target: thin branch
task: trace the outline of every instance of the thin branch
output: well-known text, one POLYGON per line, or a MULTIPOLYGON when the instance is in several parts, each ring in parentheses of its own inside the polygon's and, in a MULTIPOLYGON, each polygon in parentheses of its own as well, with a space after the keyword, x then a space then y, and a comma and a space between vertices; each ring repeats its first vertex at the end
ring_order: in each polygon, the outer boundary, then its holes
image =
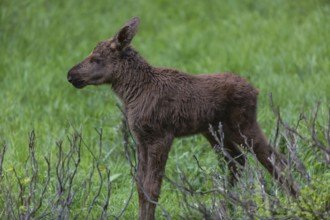
POLYGON ((3 177, 3 164, 4 160, 7 147, 6 143, 4 142, 2 145, 2 152, 0 154, 0 181, 3 177))

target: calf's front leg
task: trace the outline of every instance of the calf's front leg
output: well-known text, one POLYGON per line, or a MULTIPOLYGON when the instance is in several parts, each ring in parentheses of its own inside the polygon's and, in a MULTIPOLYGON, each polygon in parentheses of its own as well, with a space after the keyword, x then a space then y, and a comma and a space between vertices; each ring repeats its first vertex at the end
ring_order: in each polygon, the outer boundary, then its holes
POLYGON ((173 135, 168 135, 158 138, 152 137, 152 140, 142 141, 139 150, 139 164, 137 184, 138 184, 139 202, 139 220, 151 220, 155 219, 155 210, 158 200, 161 188, 162 180, 165 169, 166 163, 170 149, 173 139, 173 135))
POLYGON ((138 193, 139 201, 139 219, 142 219, 142 216, 145 216, 146 206, 148 201, 146 197, 145 196, 143 186, 145 179, 145 178, 147 171, 147 163, 148 159, 147 154, 147 147, 140 144, 138 146, 138 171, 136 181, 136 185, 138 193))

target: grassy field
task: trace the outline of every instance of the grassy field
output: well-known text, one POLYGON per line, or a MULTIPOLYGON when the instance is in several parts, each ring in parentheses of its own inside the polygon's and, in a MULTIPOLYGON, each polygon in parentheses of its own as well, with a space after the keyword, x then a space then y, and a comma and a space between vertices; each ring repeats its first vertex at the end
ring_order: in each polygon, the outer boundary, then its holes
MULTIPOLYGON (((270 107, 268 94, 272 93, 276 105, 280 106, 283 119, 290 124, 294 124, 303 110, 309 116, 315 109, 316 103, 321 101, 319 126, 327 125, 326 117, 330 102, 330 3, 326 0, 263 1, 259 0, 205 1, 164 1, 133 0, 121 1, 92 1, 0 0, 0 143, 7 146, 2 172, 1 187, 6 187, 15 169, 19 178, 25 178, 29 175, 24 168, 29 152, 29 134, 33 129, 35 133, 35 149, 41 177, 46 174, 45 156, 49 157, 53 168, 58 157, 58 143, 63 139, 63 146, 70 146, 69 139, 76 129, 82 133, 84 144, 94 151, 98 151, 99 141, 98 131, 102 128, 103 132, 102 151, 99 158, 103 165, 109 168, 113 179, 109 209, 112 215, 117 215, 127 202, 132 178, 123 146, 122 123, 122 114, 117 106, 121 103, 112 92, 109 86, 89 87, 78 91, 66 81, 67 70, 80 61, 93 49, 97 42, 111 37, 131 17, 140 16, 141 22, 139 31, 133 42, 134 46, 151 64, 176 68, 192 74, 212 72, 235 72, 247 78, 260 92, 258 118, 267 136, 272 139, 277 120, 270 107)), ((176 178, 179 166, 196 176, 198 168, 192 156, 197 156, 204 168, 211 169, 217 165, 217 159, 204 139, 199 136, 175 140, 167 167, 167 176, 176 178)), ((165 180, 160 202, 173 218, 182 214, 179 204, 181 203, 171 184, 165 180)), ((76 177, 77 182, 82 181, 96 160, 90 154, 86 147, 82 147, 80 167, 76 177)), ((298 151, 304 156, 309 174, 317 174, 321 181, 329 172, 329 168, 319 167, 305 155, 312 154, 305 145, 298 151)), ((135 193, 122 219, 134 219, 137 215, 137 193, 135 193)), ((56 178, 52 175, 48 194, 55 192, 56 178)), ((5 195, 0 193, 0 218, 5 208, 1 205, 6 201, 5 195)), ((12 187, 13 195, 19 194, 19 186, 12 187)), ((77 201, 72 205, 79 207, 82 202, 76 197, 77 201)), ((102 191, 99 200, 105 199, 106 192, 102 191)), ((162 214, 161 209, 157 209, 157 215, 161 220, 162 214)), ((97 187, 92 187, 91 191, 96 193, 97 187)), ((95 212, 101 205, 97 203, 95 212)), ((15 208, 20 208, 23 204, 18 204, 15 208)))

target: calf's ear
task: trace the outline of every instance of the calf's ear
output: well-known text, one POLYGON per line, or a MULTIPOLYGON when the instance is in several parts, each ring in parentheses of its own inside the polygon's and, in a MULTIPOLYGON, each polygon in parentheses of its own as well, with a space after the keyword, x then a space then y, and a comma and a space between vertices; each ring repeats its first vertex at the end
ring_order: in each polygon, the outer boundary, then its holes
POLYGON ((118 50, 121 50, 128 46, 131 42, 136 33, 137 33, 139 24, 139 17, 134 17, 126 23, 124 27, 120 29, 116 35, 115 35, 112 47, 118 50))

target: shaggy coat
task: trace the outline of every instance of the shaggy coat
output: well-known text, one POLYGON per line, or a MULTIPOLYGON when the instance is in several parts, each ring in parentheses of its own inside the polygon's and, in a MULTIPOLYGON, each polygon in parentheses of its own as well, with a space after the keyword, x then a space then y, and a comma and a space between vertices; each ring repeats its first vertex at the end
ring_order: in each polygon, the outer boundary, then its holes
POLYGON ((245 158, 238 146, 244 145, 254 152, 260 163, 277 179, 288 187, 293 195, 297 194, 294 184, 290 183, 283 172, 286 167, 287 162, 283 156, 273 150, 266 140, 256 120, 258 91, 240 76, 229 73, 218 74, 190 75, 174 69, 153 67, 144 59, 138 53, 130 44, 138 29, 139 19, 136 17, 127 22, 112 39, 99 43, 88 57, 69 71, 67 78, 76 88, 82 88, 87 85, 111 84, 113 90, 120 98, 124 105, 128 124, 138 143, 138 175, 136 180, 139 197, 139 220, 154 220, 155 209, 160 193, 162 178, 173 138, 196 134, 203 134, 213 147, 218 144, 209 131, 210 126, 216 128, 222 123, 224 135, 223 146, 228 153, 226 157, 229 168, 232 174, 229 180, 232 185, 239 176, 239 171, 244 167, 245 158), (275 158, 275 162, 271 162, 270 158, 275 158))

